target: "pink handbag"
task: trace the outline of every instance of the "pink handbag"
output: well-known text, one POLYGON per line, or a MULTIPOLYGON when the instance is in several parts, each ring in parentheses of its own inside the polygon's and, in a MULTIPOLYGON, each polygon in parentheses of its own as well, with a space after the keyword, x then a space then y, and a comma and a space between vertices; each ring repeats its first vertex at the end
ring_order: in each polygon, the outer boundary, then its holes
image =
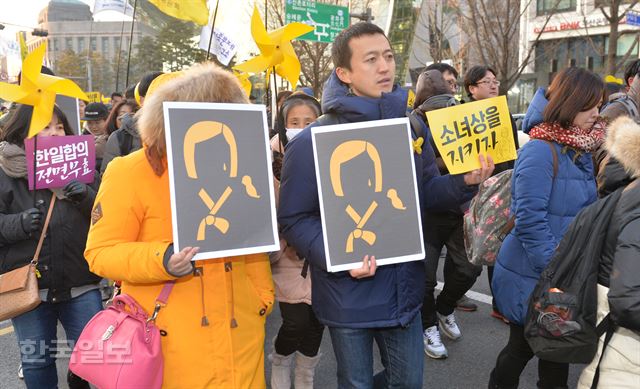
POLYGON ((145 311, 131 296, 125 295, 116 296, 108 308, 98 313, 88 322, 75 345, 70 361, 69 368, 75 374, 101 389, 151 388, 161 388, 163 380, 163 358, 161 346, 160 331, 154 323, 161 308, 165 306, 175 281, 166 282, 157 300, 153 314, 150 318, 145 311))

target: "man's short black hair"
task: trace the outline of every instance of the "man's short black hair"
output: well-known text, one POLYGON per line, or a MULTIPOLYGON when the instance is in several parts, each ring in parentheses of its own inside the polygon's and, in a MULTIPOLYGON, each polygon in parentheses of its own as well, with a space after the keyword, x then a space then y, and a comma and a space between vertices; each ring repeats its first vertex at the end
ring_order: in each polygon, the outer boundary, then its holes
POLYGON ((366 22, 360 22, 355 24, 354 24, 341 32, 335 37, 331 51, 332 61, 335 68, 339 67, 351 70, 350 63, 352 54, 348 43, 353 39, 365 35, 371 35, 380 34, 386 37, 386 36, 383 30, 375 24, 366 22))
POLYGON ((111 99, 113 99, 115 97, 121 97, 121 98, 123 97, 122 93, 118 92, 113 92, 111 95, 111 99))
POLYGON ((145 97, 148 90, 154 79, 163 74, 163 72, 155 71, 157 72, 153 72, 145 74, 142 78, 138 86, 138 92, 140 96, 145 97))
POLYGON ((628 79, 631 78, 635 77, 636 74, 640 73, 640 59, 638 59, 634 61, 630 63, 629 63, 625 70, 624 77, 624 81, 627 86, 630 86, 628 79))
POLYGON ((471 95, 469 88, 470 86, 475 85, 484 78, 487 72, 491 72, 494 76, 498 76, 497 75, 496 71, 492 68, 488 66, 484 65, 476 65, 469 69, 465 75, 464 80, 464 86, 465 90, 470 97, 471 95))
POLYGON ((425 72, 427 70, 437 70, 444 74, 445 72, 449 72, 453 74, 455 78, 458 78, 459 74, 457 70, 452 66, 448 64, 444 63, 433 63, 425 68, 425 72))

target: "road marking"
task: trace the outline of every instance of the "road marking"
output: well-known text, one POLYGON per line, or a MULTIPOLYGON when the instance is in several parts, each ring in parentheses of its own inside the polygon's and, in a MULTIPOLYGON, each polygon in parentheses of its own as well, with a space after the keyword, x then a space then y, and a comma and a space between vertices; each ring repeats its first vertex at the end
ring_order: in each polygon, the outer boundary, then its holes
MULTIPOLYGON (((465 295, 469 298, 476 301, 487 304, 491 304, 492 296, 469 290, 465 295)), ((12 322, 6 321, 0 322, 0 337, 14 332, 14 330, 10 323, 12 322)), ((442 290, 444 283, 439 281, 435 289, 442 290)))
MULTIPOLYGON (((492 296, 469 290, 465 295, 469 298, 476 301, 487 304, 491 304, 492 300, 492 296)), ((438 282, 436 288, 436 289, 441 290, 443 289, 444 283, 442 282, 438 282)))
POLYGON ((11 326, 4 328, 0 328, 0 336, 3 336, 12 333, 14 330, 12 326, 11 326))

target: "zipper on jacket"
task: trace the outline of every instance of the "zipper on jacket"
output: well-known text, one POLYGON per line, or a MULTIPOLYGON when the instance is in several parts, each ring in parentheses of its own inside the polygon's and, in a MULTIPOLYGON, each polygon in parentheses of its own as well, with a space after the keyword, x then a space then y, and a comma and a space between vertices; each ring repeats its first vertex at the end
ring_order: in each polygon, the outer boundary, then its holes
POLYGON ((195 267, 194 270, 194 275, 198 277, 199 277, 200 281, 201 291, 201 301, 202 311, 201 326, 204 327, 209 326, 209 322, 207 317, 206 314, 205 297, 204 292, 203 269, 202 267, 195 267))

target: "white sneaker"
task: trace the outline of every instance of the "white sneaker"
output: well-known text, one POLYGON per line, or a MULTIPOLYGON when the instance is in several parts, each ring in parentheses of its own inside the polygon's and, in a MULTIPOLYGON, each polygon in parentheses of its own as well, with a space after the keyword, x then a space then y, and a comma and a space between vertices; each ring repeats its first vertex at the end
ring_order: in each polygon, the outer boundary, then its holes
POLYGON ((440 328, 445 335, 449 338, 453 340, 459 339, 462 335, 455 318, 454 313, 445 316, 438 314, 438 318, 440 326, 440 328))
POLYGON ((433 326, 426 329, 423 334, 424 352, 430 357, 436 359, 442 359, 447 358, 448 354, 447 350, 443 344, 441 340, 440 334, 437 326, 433 326))

